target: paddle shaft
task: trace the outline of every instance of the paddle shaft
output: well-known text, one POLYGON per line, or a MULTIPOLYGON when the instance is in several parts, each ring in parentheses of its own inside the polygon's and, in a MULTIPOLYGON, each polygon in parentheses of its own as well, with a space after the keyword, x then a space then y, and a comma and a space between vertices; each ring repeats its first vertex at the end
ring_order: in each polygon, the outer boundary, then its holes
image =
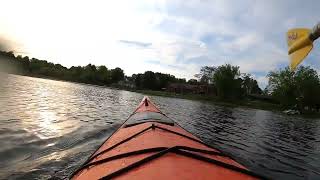
POLYGON ((320 37, 320 22, 315 26, 314 27, 309 35, 309 39, 313 41, 320 37))

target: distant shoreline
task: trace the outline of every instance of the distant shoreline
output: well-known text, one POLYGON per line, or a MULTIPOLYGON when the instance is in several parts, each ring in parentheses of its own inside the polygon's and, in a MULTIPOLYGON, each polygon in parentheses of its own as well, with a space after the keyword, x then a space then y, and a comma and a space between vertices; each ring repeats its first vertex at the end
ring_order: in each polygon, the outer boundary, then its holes
POLYGON ((44 79, 52 80, 56 81, 69 82, 78 84, 94 86, 98 87, 102 87, 121 90, 149 95, 167 97, 177 98, 181 99, 185 99, 201 101, 210 102, 214 104, 227 106, 230 107, 236 107, 240 106, 245 107, 250 107, 250 108, 266 110, 279 111, 279 107, 275 104, 269 103, 260 104, 260 106, 255 106, 257 105, 256 101, 243 101, 245 100, 230 101, 220 100, 215 97, 203 95, 193 94, 176 94, 171 92, 163 91, 144 90, 140 89, 136 89, 122 88, 121 86, 113 85, 101 85, 71 81, 54 78, 50 77, 35 75, 24 75, 10 74, 13 75, 29 77, 44 79))
MULTIPOLYGON (((236 100, 232 101, 220 100, 217 97, 209 96, 194 94, 176 94, 171 92, 163 91, 159 91, 135 89, 121 88, 120 86, 112 85, 106 86, 108 85, 101 85, 85 83, 65 80, 58 79, 50 77, 34 75, 26 75, 10 74, 13 75, 22 76, 36 78, 51 80, 58 81, 74 83, 84 85, 113 89, 121 90, 138 93, 146 95, 148 95, 166 97, 182 99, 193 100, 197 101, 210 103, 216 105, 235 108, 236 107, 248 108, 255 109, 271 111, 281 113, 283 111, 278 104, 275 104, 258 100, 236 100)), ((311 114, 293 115, 295 116, 299 116, 307 118, 320 118, 320 114, 316 113, 318 114, 311 114)))

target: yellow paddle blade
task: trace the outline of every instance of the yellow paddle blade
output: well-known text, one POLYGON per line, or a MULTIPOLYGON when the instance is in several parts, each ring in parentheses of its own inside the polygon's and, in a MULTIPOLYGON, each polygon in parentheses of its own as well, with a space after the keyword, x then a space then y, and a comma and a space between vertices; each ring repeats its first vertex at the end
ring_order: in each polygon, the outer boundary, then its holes
POLYGON ((312 43, 311 45, 308 45, 298 50, 297 50, 289 55, 290 57, 290 68, 293 72, 297 67, 304 59, 309 53, 312 49, 313 47, 312 43))
POLYGON ((290 66, 291 70, 295 70, 298 65, 299 65, 312 49, 313 47, 312 40, 310 40, 309 35, 311 30, 309 29, 298 28, 296 29, 292 29, 287 32, 287 37, 288 49, 289 47, 288 53, 290 57, 290 66))

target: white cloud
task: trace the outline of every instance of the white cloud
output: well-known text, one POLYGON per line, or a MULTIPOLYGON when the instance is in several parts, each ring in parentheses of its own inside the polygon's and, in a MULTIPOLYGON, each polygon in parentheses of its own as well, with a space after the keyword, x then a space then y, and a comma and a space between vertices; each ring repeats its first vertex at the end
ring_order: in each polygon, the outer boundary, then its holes
MULTIPOLYGON (((286 31, 290 28, 298 26, 303 27, 312 27, 320 15, 318 9, 320 2, 305 3, 297 0, 276 1, 278 0, 263 1, 247 0, 243 1, 223 0, 202 1, 194 0, 187 1, 177 0, 146 0, 136 1, 122 0, 109 2, 96 0, 97 1, 71 0, 66 2, 61 0, 51 1, 32 0, 28 1, 0 1, 2 6, 0 13, 0 36, 10 40, 16 51, 26 53, 30 56, 48 60, 68 66, 75 65, 84 65, 91 63, 99 65, 103 64, 110 68, 119 67, 123 68, 128 75, 149 70, 171 73, 179 77, 192 78, 202 65, 220 65, 226 63, 240 65, 242 72, 264 74, 287 63, 285 36, 286 31), (160 63, 151 64, 147 61, 156 61, 160 63)), ((317 54, 312 54, 309 61, 319 66, 319 62, 313 60, 317 54)), ((265 84, 263 77, 257 76, 260 84, 265 84)))
POLYGON ((240 52, 242 52, 247 50, 250 48, 258 46, 263 43, 263 41, 262 37, 254 33, 249 33, 247 34, 242 36, 236 37, 231 41, 228 41, 221 43, 221 49, 229 53, 240 52))

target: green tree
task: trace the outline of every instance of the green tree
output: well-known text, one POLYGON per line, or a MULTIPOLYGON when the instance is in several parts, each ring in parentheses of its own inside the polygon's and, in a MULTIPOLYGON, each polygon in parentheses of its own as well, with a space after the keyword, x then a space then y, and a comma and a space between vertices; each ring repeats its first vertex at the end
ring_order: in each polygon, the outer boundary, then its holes
POLYGON ((68 77, 69 75, 68 79, 72 81, 81 82, 82 72, 83 74, 83 68, 80 66, 73 66, 69 69, 69 73, 68 77))
POLYGON ((117 83, 122 80, 124 80, 124 73, 122 69, 118 67, 114 69, 111 69, 111 82, 113 83, 117 83))
POLYGON ((157 81, 155 73, 151 71, 146 71, 143 76, 143 87, 147 89, 156 90, 157 88, 157 81))
POLYGON ((298 96, 296 93, 296 86, 294 78, 294 72, 292 72, 289 68, 289 67, 284 68, 286 69, 281 69, 277 71, 273 71, 269 72, 267 76, 268 78, 268 89, 271 94, 273 98, 280 102, 280 104, 287 107, 290 106, 294 105, 297 103, 296 98, 298 96))
POLYGON ((133 80, 135 85, 137 89, 141 89, 144 87, 142 85, 143 81, 142 83, 143 78, 143 74, 139 73, 140 74, 133 74, 132 76, 132 80, 133 80))
POLYGON ((259 88, 258 83, 255 79, 252 78, 251 74, 247 74, 245 73, 241 75, 242 83, 242 87, 246 95, 247 94, 261 94, 262 92, 263 91, 259 88))
POLYGON ((136 86, 136 88, 141 89, 159 90, 163 90, 163 88, 165 88, 171 83, 186 83, 186 79, 179 79, 174 76, 169 74, 165 74, 157 72, 155 73, 151 71, 146 71, 145 73, 141 74, 142 73, 132 75, 131 81, 133 81, 136 86))
POLYGON ((241 81, 239 67, 237 66, 233 66, 229 64, 225 64, 227 65, 223 65, 216 68, 213 75, 213 84, 215 85, 217 92, 218 97, 224 99, 232 99, 241 97, 243 93, 241 87, 242 79, 241 81))
POLYGON ((200 82, 202 83, 209 84, 213 77, 213 75, 215 72, 217 68, 213 66, 203 66, 202 68, 201 66, 200 72, 199 74, 195 74, 194 76, 199 79, 200 82))
POLYGON ((296 97, 299 99, 297 99, 299 104, 302 108, 307 107, 311 110, 312 109, 316 109, 319 104, 320 106, 320 99, 319 95, 320 89, 320 82, 319 77, 316 71, 315 70, 308 67, 301 66, 295 74, 295 79, 297 87, 297 93, 299 97, 296 97))
POLYGON ((189 79, 187 83, 192 85, 196 85, 200 83, 195 79, 189 79))
POLYGON ((27 74, 29 70, 30 60, 28 56, 25 57, 21 59, 22 65, 22 70, 24 74, 27 74))
POLYGON ((268 76, 269 80, 268 85, 268 90, 275 99, 284 107, 291 107, 295 106, 300 108, 301 111, 307 106, 310 110, 315 109, 319 106, 320 102, 320 97, 319 99, 318 93, 320 90, 320 83, 319 78, 317 72, 309 67, 300 66, 294 73, 287 66, 285 69, 281 69, 277 71, 273 71, 269 72, 268 76))
POLYGON ((166 88, 170 82, 171 82, 173 78, 172 79, 172 75, 168 74, 165 74, 157 72, 156 74, 155 72, 156 80, 156 88, 154 89, 159 90, 163 89, 161 88, 166 88))
POLYGON ((81 74, 80 81, 85 83, 89 83, 96 84, 97 80, 96 82, 96 73, 97 69, 96 69, 95 65, 89 64, 86 66, 85 66, 81 74))
POLYGON ((104 84, 106 85, 111 83, 111 73, 107 68, 106 66, 99 66, 97 70, 97 79, 99 83, 104 84))

